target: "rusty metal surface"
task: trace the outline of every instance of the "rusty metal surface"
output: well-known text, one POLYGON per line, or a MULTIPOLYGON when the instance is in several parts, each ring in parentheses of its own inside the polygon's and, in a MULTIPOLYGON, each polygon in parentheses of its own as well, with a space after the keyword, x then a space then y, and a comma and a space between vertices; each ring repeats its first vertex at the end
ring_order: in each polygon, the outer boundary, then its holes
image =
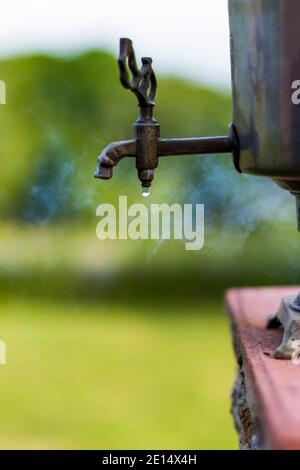
POLYGON ((243 172, 269 176, 286 189, 300 191, 300 107, 293 104, 291 99, 292 91, 291 86, 293 81, 300 78, 300 51, 299 30, 300 0, 229 0, 229 9, 232 75, 233 121, 239 137, 240 147, 240 166, 243 172))
POLYGON ((157 82, 155 74, 152 68, 152 59, 148 57, 142 57, 142 66, 139 70, 136 61, 135 54, 131 40, 127 38, 120 38, 120 49, 118 62, 120 74, 120 80, 124 88, 131 90, 135 94, 138 99, 139 105, 141 107, 152 107, 156 104, 154 102, 157 86, 157 82), (133 79, 130 80, 127 68, 127 63, 133 79))
POLYGON ((204 154, 215 153, 213 154, 222 153, 228 153, 233 152, 234 148, 236 148, 237 144, 235 133, 231 124, 228 130, 228 136, 212 137, 184 138, 159 139, 158 150, 159 156, 185 155, 204 154))
POLYGON ((109 144, 101 153, 98 159, 98 163, 95 173, 95 178, 106 179, 110 179, 113 175, 112 168, 117 165, 122 158, 127 157, 136 157, 136 166, 144 187, 150 186, 153 178, 152 170, 158 166, 158 157, 181 155, 203 155, 212 153, 216 154, 221 153, 235 152, 237 145, 234 128, 230 125, 228 136, 215 137, 166 139, 158 137, 159 126, 153 125, 146 128, 145 124, 139 126, 135 123, 136 136, 136 140, 122 141, 109 144))
POLYGON ((95 173, 94 177, 101 179, 108 179, 112 178, 113 174, 112 168, 118 164, 120 160, 126 156, 136 156, 136 144, 135 140, 130 140, 128 141, 122 141, 109 144, 101 153, 98 158, 98 164, 95 173))
MULTIPOLYGON (((153 127, 146 128, 146 133, 144 125, 139 127, 135 125, 137 136, 136 140, 124 141, 109 144, 102 152, 98 158, 98 163, 95 173, 95 178, 106 179, 110 179, 113 175, 112 168, 118 164, 121 159, 127 157, 136 157, 136 166, 139 171, 147 171, 147 165, 153 169, 158 165, 158 158, 167 156, 184 155, 188 156, 197 154, 202 155, 213 153, 215 154, 233 152, 236 145, 234 134, 230 125, 228 136, 215 137, 166 139, 157 137, 157 130, 153 127), (137 145, 141 145, 144 147, 137 150, 137 145), (140 161, 138 155, 143 155, 140 161), (155 152, 153 156, 153 149, 155 152)), ((153 180, 153 175, 148 178, 153 180)), ((146 176, 144 183, 147 185, 146 176)))

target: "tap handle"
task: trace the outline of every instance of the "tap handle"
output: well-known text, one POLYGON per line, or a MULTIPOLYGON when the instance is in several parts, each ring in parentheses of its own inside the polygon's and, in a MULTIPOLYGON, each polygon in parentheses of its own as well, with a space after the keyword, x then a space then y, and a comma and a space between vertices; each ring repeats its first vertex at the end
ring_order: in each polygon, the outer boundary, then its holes
POLYGON ((154 100, 155 98, 157 86, 157 82, 155 74, 152 68, 152 59, 148 57, 144 57, 141 59, 142 63, 141 69, 138 69, 136 61, 135 54, 131 40, 127 38, 120 38, 120 51, 118 61, 120 76, 120 80, 123 87, 132 91, 136 95, 140 108, 146 108, 153 107, 155 104, 154 100), (132 79, 129 78, 128 67, 132 75, 132 79))

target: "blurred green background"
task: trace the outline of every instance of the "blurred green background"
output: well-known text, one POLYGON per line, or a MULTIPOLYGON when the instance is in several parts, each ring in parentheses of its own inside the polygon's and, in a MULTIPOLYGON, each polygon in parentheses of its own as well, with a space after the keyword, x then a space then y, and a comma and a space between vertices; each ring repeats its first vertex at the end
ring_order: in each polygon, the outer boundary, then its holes
MULTIPOLYGON (((97 155, 109 142, 131 138, 133 123, 138 113, 134 97, 120 87, 115 58, 103 52, 94 51, 71 57, 26 56, 0 60, 1 79, 7 84, 7 104, 0 107, 0 210, 1 220, 0 245, 1 338, 7 344, 7 364, 0 369, 0 448, 127 448, 236 449, 238 445, 230 414, 230 392, 235 372, 229 329, 224 312, 223 294, 228 287, 299 283, 299 237, 295 228, 294 201, 270 181, 236 174, 229 156, 173 157, 163 160, 156 172, 151 197, 142 200, 133 160, 125 158, 115 170, 113 180, 106 182, 93 179, 97 155), (184 251, 184 242, 175 241, 99 241, 96 237, 96 207, 103 202, 117 203, 119 195, 127 195, 129 202, 205 203, 205 248, 198 252, 184 251)), ((231 99, 229 93, 203 88, 173 77, 160 77, 155 114, 164 137, 175 137, 224 134, 231 119, 231 99)))

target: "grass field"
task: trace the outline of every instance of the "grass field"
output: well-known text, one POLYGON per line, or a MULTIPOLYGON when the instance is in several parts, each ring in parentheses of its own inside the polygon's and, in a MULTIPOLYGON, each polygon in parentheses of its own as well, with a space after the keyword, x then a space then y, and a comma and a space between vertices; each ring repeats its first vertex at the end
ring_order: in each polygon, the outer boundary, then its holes
POLYGON ((237 449, 237 439, 229 412, 230 402, 229 397, 235 370, 226 317, 222 313, 222 305, 210 302, 187 307, 183 312, 182 307, 159 311, 146 307, 134 307, 78 301, 57 302, 27 297, 16 297, 1 300, 1 339, 7 343, 7 364, 0 367, 0 448, 5 449, 25 448, 58 449, 108 448, 237 449))

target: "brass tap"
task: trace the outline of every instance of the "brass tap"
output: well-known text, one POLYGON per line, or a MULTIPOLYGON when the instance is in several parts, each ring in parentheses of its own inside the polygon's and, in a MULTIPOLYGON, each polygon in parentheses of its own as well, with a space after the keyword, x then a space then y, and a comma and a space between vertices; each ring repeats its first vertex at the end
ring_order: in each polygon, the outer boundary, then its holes
POLYGON ((108 179, 112 177, 112 170, 124 156, 135 157, 138 175, 144 192, 149 190, 154 176, 154 169, 158 167, 159 157, 166 156, 217 153, 232 153, 235 167, 240 172, 238 162, 239 156, 237 136, 233 125, 229 125, 229 132, 227 136, 216 137, 178 138, 166 139, 160 138, 160 126, 153 116, 153 111, 157 86, 156 76, 152 68, 152 59, 148 57, 143 57, 141 70, 137 67, 135 55, 131 40, 126 38, 120 38, 120 50, 118 62, 120 74, 120 80, 123 87, 133 92, 137 96, 140 115, 134 124, 134 140, 122 141, 109 144, 102 152, 98 158, 98 163, 95 174, 95 178, 108 179), (129 80, 128 66, 133 78, 129 80))

